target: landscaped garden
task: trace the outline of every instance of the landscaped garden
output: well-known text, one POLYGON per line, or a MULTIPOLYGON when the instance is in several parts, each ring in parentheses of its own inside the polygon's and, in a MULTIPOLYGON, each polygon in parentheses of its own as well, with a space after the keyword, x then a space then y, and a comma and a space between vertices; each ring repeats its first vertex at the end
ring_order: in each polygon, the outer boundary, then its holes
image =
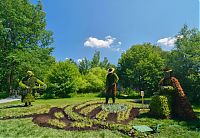
POLYGON ((140 1, 99 1, 95 4, 89 1, 73 1, 59 0, 59 2, 51 0, 47 1, 37 0, 0 0, 0 138, 21 138, 25 137, 42 138, 50 137, 83 138, 119 138, 123 137, 150 138, 200 138, 200 31, 190 21, 194 11, 189 14, 189 10, 194 9, 193 3, 187 4, 187 10, 175 2, 162 3, 148 1, 144 3, 137 3, 140 1), (148 7, 159 7, 163 10, 153 10, 148 7), (176 15, 169 7, 178 11, 176 15), (171 16, 161 16, 166 14, 167 13, 171 16))
MULTIPOLYGON (((149 115, 148 103, 143 106, 141 103, 137 103, 133 102, 133 99, 118 99, 116 104, 110 104, 104 105, 104 99, 97 98, 95 94, 91 94, 86 97, 80 97, 60 99, 55 99, 45 100, 41 99, 36 101, 33 106, 29 107, 25 107, 18 101, 4 104, 0 104, 0 137, 61 137, 130 137, 135 137, 133 136, 142 137, 182 137, 191 137, 196 138, 200 137, 200 122, 198 121, 190 122, 178 120, 168 119, 161 119, 155 118, 149 115), (141 126, 143 125, 150 127, 154 131, 146 132, 142 132, 133 128, 133 126, 141 126)), ((194 106, 194 110, 200 119, 200 106, 194 106)))

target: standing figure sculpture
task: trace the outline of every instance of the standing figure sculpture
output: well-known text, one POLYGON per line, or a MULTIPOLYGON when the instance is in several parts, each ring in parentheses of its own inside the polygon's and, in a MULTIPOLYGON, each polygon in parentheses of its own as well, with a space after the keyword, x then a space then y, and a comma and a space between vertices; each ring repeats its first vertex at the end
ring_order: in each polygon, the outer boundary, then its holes
POLYGON ((34 93, 35 93, 37 89, 46 89, 47 86, 45 86, 47 85, 35 77, 32 71, 27 71, 27 76, 22 79, 19 83, 19 84, 22 89, 22 96, 21 100, 24 104, 25 102, 25 106, 31 106, 31 102, 34 102, 35 100, 34 93))
POLYGON ((163 79, 159 82, 159 86, 160 90, 158 95, 155 95, 151 100, 155 102, 151 102, 150 107, 150 112, 155 115, 157 115, 163 117, 170 118, 168 117, 173 117, 181 119, 186 120, 196 119, 196 116, 194 112, 193 111, 192 107, 185 94, 178 80, 174 77, 172 77, 172 69, 166 67, 164 70, 163 69, 165 75, 163 79))
POLYGON ((113 102, 114 103, 115 103, 116 91, 116 83, 117 83, 119 79, 116 73, 114 73, 114 68, 110 68, 109 70, 108 68, 108 73, 106 79, 106 104, 108 104, 109 97, 110 98, 112 98, 113 102))

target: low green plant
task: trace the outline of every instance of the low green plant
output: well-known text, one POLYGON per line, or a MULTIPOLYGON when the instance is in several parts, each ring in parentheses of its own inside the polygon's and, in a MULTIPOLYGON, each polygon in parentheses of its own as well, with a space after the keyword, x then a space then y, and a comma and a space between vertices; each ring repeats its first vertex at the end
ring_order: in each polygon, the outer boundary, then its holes
POLYGON ((128 119, 132 108, 131 105, 130 107, 129 105, 127 110, 122 112, 118 112, 117 117, 117 121, 120 122, 125 120, 128 119))
POLYGON ((61 112, 55 112, 54 115, 56 118, 61 119, 59 118, 64 118, 64 114, 61 112))
POLYGON ((86 121, 80 122, 76 121, 72 123, 71 126, 77 128, 81 128, 90 127, 90 129, 93 125, 93 123, 91 121, 87 122, 86 121))
POLYGON ((87 115, 93 110, 99 106, 101 105, 99 104, 94 104, 96 105, 91 105, 87 107, 82 109, 80 112, 82 114, 87 115))
POLYGON ((103 104, 102 106, 102 110, 103 110, 110 113, 115 113, 125 111, 127 111, 128 108, 127 105, 123 104, 103 104))
POLYGON ((157 96, 153 96, 149 107, 150 107, 150 113, 158 117, 165 118, 170 118, 171 112, 170 98, 169 100, 170 97, 166 96, 161 96, 155 95, 157 96))
POLYGON ((97 119, 102 121, 106 121, 106 120, 108 116, 109 112, 102 110, 96 115, 96 117, 97 119))
POLYGON ((48 120, 48 123, 53 126, 60 127, 58 128, 62 128, 66 127, 66 124, 65 123, 60 121, 57 119, 52 119, 48 120))

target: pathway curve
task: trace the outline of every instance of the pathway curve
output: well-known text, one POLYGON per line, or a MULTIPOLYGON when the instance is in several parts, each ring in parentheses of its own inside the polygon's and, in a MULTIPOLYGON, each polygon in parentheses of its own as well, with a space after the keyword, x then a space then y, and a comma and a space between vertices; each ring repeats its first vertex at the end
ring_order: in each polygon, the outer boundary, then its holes
POLYGON ((0 100, 0 103, 5 103, 15 101, 21 100, 21 97, 20 96, 14 97, 16 96, 13 96, 3 99, 0 100))

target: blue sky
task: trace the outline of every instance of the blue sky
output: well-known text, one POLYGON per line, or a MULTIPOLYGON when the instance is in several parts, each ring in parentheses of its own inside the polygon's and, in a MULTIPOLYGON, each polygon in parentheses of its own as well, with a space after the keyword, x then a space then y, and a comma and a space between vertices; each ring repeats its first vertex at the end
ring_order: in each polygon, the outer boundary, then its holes
MULTIPOLYGON (((102 58, 106 56, 111 63, 117 64, 118 60, 120 57, 121 53, 129 48, 133 45, 137 44, 141 44, 145 42, 150 42, 154 44, 162 46, 163 49, 170 50, 173 46, 176 39, 174 37, 180 30, 183 25, 186 24, 190 27, 199 27, 199 0, 56 0, 42 0, 47 21, 47 29, 53 31, 55 42, 51 45, 56 48, 53 53, 57 60, 64 60, 67 58, 71 58, 76 61, 85 57, 91 59, 95 50, 100 50, 102 58)), ((31 0, 34 5, 38 0, 31 0)))

